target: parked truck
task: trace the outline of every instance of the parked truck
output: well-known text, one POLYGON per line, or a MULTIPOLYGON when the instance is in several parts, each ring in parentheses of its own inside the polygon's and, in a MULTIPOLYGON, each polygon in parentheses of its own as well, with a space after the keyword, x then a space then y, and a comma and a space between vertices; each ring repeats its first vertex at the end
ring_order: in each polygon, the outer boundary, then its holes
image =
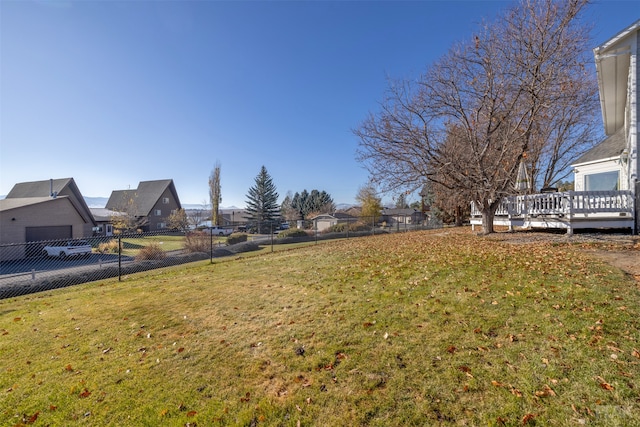
POLYGON ((206 229, 208 231, 213 235, 223 236, 227 236, 233 233, 233 228, 225 228, 217 226, 213 226, 206 229))

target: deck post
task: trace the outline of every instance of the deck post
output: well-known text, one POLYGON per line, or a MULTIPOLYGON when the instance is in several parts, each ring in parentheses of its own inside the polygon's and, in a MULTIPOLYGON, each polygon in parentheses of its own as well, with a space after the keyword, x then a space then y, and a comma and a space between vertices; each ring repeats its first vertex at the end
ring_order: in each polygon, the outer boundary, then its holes
POLYGON ((634 204, 634 209, 632 213, 634 216, 634 226, 632 230, 632 235, 636 235, 640 234, 640 181, 636 180, 635 185, 635 189, 634 194, 635 200, 631 199, 634 204))

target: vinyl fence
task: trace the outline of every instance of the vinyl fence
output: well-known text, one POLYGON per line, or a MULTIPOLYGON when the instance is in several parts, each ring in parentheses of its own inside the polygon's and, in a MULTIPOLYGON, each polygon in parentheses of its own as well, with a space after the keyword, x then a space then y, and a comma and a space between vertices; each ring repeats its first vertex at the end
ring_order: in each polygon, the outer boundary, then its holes
MULTIPOLYGON (((260 249, 261 247, 300 242, 314 242, 331 239, 363 237, 395 232, 407 232, 441 227, 440 223, 431 221, 413 224, 407 223, 387 223, 371 218, 334 221, 303 221, 293 224, 294 228, 284 229, 280 223, 259 224, 263 234, 235 233, 228 237, 214 235, 206 230, 183 232, 174 231, 124 234, 105 237, 96 236, 83 239, 42 241, 17 244, 0 244, 0 299, 49 290, 109 278, 122 279, 131 274, 164 267, 217 258, 260 249), (84 253, 73 253, 79 247, 81 251, 84 244, 84 253)), ((232 223, 229 227, 237 230, 241 225, 232 223)))

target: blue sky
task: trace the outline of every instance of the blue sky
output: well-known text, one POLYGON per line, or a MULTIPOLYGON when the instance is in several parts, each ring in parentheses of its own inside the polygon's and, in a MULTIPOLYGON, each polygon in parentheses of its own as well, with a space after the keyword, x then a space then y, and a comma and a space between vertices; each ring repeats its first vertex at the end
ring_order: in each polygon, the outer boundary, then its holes
MULTIPOLYGON (((387 85, 387 78, 414 78, 455 42, 471 36, 483 18, 491 20, 509 1, 100 1, 2 0, 0 4, 0 194, 6 194, 17 182, 73 177, 84 196, 108 197, 112 190, 135 188, 139 181, 173 178, 182 204, 208 203, 208 177, 217 160, 221 164, 222 206, 245 207, 246 195, 262 165, 268 169, 282 200, 288 191, 323 190, 331 194, 336 203, 353 203, 359 187, 367 182, 367 173, 355 159, 357 141, 352 132, 371 111, 375 111, 387 85)), ((593 46, 601 43, 640 18, 638 1, 595 0, 584 17, 594 25, 593 46)))

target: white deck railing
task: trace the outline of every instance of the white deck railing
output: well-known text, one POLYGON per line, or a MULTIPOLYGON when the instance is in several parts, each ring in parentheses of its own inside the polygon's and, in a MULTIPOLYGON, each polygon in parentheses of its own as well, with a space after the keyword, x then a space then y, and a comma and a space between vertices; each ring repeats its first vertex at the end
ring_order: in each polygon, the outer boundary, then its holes
MULTIPOLYGON (((634 194, 630 191, 569 191, 563 192, 510 196, 503 199, 496 212, 495 217, 521 218, 527 216, 531 217, 553 215, 560 217, 572 218, 576 216, 588 216, 592 214, 602 214, 617 215, 626 214, 633 215, 634 209, 634 194)), ((471 216, 481 216, 481 213, 472 202, 471 216)))

